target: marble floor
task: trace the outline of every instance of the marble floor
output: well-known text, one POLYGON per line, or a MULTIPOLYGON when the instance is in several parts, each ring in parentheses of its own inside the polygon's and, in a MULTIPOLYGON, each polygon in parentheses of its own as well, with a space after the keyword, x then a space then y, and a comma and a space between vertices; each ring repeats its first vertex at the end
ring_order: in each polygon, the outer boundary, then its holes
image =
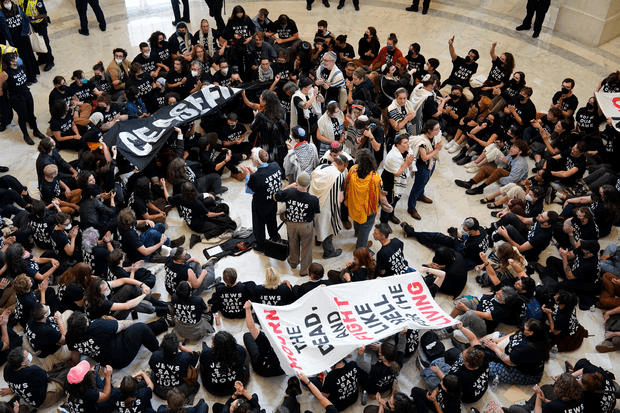
MULTIPOLYGON (((342 10, 336 10, 336 1, 329 10, 316 1, 312 11, 306 11, 304 1, 239 1, 249 15, 254 16, 260 7, 266 7, 274 19, 284 12, 297 22, 302 39, 312 39, 318 19, 328 19, 330 32, 349 35, 349 43, 355 45, 368 25, 376 26, 382 42, 391 31, 399 36, 402 51, 415 41, 421 44, 423 55, 440 59, 439 71, 446 77, 451 69, 447 41, 454 35, 457 54, 464 55, 469 48, 477 48, 481 54, 479 74, 487 75, 490 65, 489 49, 493 41, 498 42, 497 52, 510 51, 516 56, 516 69, 526 73, 527 84, 534 89, 533 101, 540 110, 546 110, 563 77, 576 78, 575 92, 582 104, 591 96, 599 81, 609 73, 620 68, 620 40, 616 39, 596 48, 588 47, 544 29, 539 39, 513 29, 521 22, 502 12, 514 4, 507 0, 495 0, 492 7, 473 9, 458 1, 433 1, 429 15, 405 12, 408 0, 362 2, 361 11, 356 12, 349 1, 342 10)), ((112 48, 125 47, 133 58, 138 52, 138 44, 156 30, 172 33, 172 14, 169 0, 107 0, 101 2, 108 24, 106 33, 99 32, 93 13, 89 10, 90 37, 78 35, 79 23, 73 0, 46 0, 51 21, 50 32, 56 65, 52 71, 40 74, 38 83, 32 86, 39 126, 45 131, 49 117, 46 101, 55 75, 62 75, 69 79, 73 70, 82 68, 90 78, 92 65, 99 60, 106 64, 112 59, 112 48)), ((492 222, 488 210, 479 204, 478 197, 467 196, 452 183, 455 178, 464 179, 467 174, 462 167, 454 167, 446 151, 440 154, 441 161, 427 187, 427 195, 436 201, 431 205, 423 204, 418 208, 423 220, 414 223, 417 229, 443 231, 450 226, 458 226, 466 216, 476 215, 484 226, 492 222)), ((564 358, 574 362, 584 355, 620 375, 615 352, 605 355, 595 354, 594 346, 603 339, 602 313, 598 310, 594 312, 579 312, 578 317, 593 337, 586 339, 580 351, 552 357, 547 366, 543 383, 551 382, 548 376, 561 372, 564 358)), ((36 188, 35 160, 37 155, 36 147, 24 145, 18 126, 12 124, 1 135, 0 165, 6 165, 32 189, 36 188)), ((238 258, 224 258, 216 264, 217 273, 230 266, 237 268, 241 280, 264 281, 264 267, 272 266, 293 283, 300 279, 285 263, 251 252, 238 258)), ((263 407, 270 412, 280 403, 286 383, 284 378, 264 379, 253 375, 248 387, 249 391, 258 393, 263 407)), ((251 227, 251 216, 247 206, 250 200, 240 183, 226 178, 229 190, 223 197, 231 206, 231 216, 242 226, 251 227)), ((335 240, 335 245, 346 252, 339 258, 323 261, 320 249, 315 248, 314 258, 328 269, 341 268, 350 259, 354 244, 351 230, 342 232, 335 240)), ((497 391, 490 391, 477 406, 481 411, 487 400, 494 399, 505 404, 530 397, 531 389, 500 386, 497 391)), ((405 253, 411 266, 416 267, 431 260, 432 252, 412 240, 405 240, 405 253)), ((399 389, 407 393, 412 386, 420 384, 419 372, 412 361, 403 368, 398 381, 399 389)), ((150 353, 142 349, 132 367, 115 372, 113 380, 117 386, 123 375, 146 369, 150 353)), ((201 18, 209 16, 205 2, 191 0, 192 33, 198 29, 201 18)), ((224 320, 220 328, 229 329, 240 341, 245 328, 244 322, 224 320)), ((186 228, 175 212, 171 212, 168 232, 174 236, 182 233, 186 228)), ((299 399, 303 408, 321 412, 319 404, 307 391, 299 399)), ((164 293, 162 265, 152 267, 160 277, 156 290, 164 293)), ((201 389, 196 399, 203 398, 210 404, 223 399, 213 397, 201 389)), ((476 295, 482 292, 472 279, 464 293, 476 295)), ((451 300, 441 296, 438 300, 445 309, 451 309, 451 300)), ((619 235, 615 227, 613 233, 600 243, 604 246, 619 235)), ((407 217, 402 201, 396 211, 401 218, 407 217)), ((203 259, 200 244, 191 251, 194 256, 203 259)), ((361 412, 362 408, 357 404, 345 412, 361 412)), ((233 7, 229 2, 224 19, 233 7)), ((64 152, 66 159, 73 159, 74 155, 64 152)), ((555 247, 550 247, 547 253, 556 254, 555 247)), ((162 402, 154 397, 154 407, 162 402)), ((395 229, 396 236, 400 238, 400 229, 395 229)))

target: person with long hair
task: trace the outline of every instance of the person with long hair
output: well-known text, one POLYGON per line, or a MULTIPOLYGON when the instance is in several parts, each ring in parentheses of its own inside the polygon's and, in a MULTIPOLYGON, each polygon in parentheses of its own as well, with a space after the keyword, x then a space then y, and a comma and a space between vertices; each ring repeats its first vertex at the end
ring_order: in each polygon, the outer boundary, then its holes
POLYGON ((259 104, 261 109, 257 112, 254 119, 250 125, 251 133, 248 139, 254 146, 259 146, 268 152, 271 158, 275 160, 281 167, 287 151, 285 142, 288 137, 288 132, 286 126, 284 110, 277 95, 272 91, 268 90, 264 90, 259 97, 259 104))
POLYGON ((439 152, 443 146, 443 141, 441 140, 440 127, 438 121, 434 119, 429 119, 424 123, 421 134, 410 139, 411 145, 411 152, 416 155, 416 166, 417 170, 414 177, 414 181, 409 196, 407 210, 410 215, 415 219, 420 220, 421 217, 416 208, 418 200, 425 203, 430 203, 433 201, 424 194, 425 187, 429 180, 435 168, 439 152))
POLYGON ((356 163, 350 170, 345 180, 345 204, 348 208, 350 216, 354 223, 355 232, 357 237, 356 244, 356 248, 367 246, 368 238, 373 226, 379 206, 379 200, 382 183, 380 175, 376 171, 376 165, 374 157, 368 149, 363 149, 357 152, 356 163))
POLYGON ((175 293, 172 298, 172 311, 174 315, 174 331, 180 337, 188 341, 196 341, 201 339, 206 335, 214 332, 213 325, 213 315, 209 312, 206 304, 201 296, 192 295, 192 290, 188 281, 183 281, 178 284, 175 293))
POLYGON ((131 278, 122 278, 108 281, 98 278, 90 282, 86 295, 87 298, 85 307, 88 317, 93 320, 105 316, 111 316, 119 320, 126 319, 131 310, 147 313, 153 313, 155 309, 152 304, 143 301, 150 292, 150 288, 146 285, 138 280, 131 278))
POLYGON ((386 340, 381 343, 371 346, 377 353, 377 361, 371 367, 363 387, 369 394, 374 395, 378 393, 385 395, 391 393, 395 381, 398 376, 403 365, 404 353, 404 348, 406 344, 406 340, 399 340, 396 344, 392 341, 386 340))
POLYGON ((578 301, 577 295, 568 291, 560 290, 554 296, 555 308, 550 308, 546 305, 542 305, 542 310, 545 314, 551 335, 551 344, 557 346, 559 352, 569 352, 577 350, 583 342, 583 339, 588 336, 588 332, 579 322, 577 318, 576 308, 578 301))
POLYGON ((493 42, 490 50, 490 54, 492 61, 492 66, 486 81, 485 81, 480 89, 481 94, 490 97, 492 97, 499 94, 501 90, 508 82, 515 66, 515 60, 513 54, 509 52, 505 52, 498 56, 495 51, 498 42, 493 42))
POLYGON ((251 301, 256 303, 275 306, 291 304, 294 300, 294 296, 290 282, 287 280, 281 282, 278 272, 272 267, 266 268, 265 281, 262 285, 250 285, 251 295, 252 296, 251 301))
POLYGON ((153 382, 147 374, 141 371, 133 376, 124 376, 118 389, 113 389, 110 398, 115 408, 120 412, 143 413, 155 413, 151 405, 152 393, 154 386, 153 382))
POLYGON ((364 247, 357 247, 354 252, 352 261, 347 262, 346 267, 343 271, 342 276, 346 282, 355 281, 363 281, 369 279, 374 279, 376 276, 375 271, 376 267, 376 263, 374 259, 370 254, 368 248, 364 247))
POLYGON ((499 362, 491 361, 489 379, 493 380, 498 376, 500 383, 525 385, 538 383, 543 375, 545 362, 549 359, 550 346, 547 334, 547 327, 541 322, 530 318, 518 332, 498 338, 485 337, 481 341, 483 346, 494 352, 500 360, 499 362), (504 340, 506 344, 504 350, 500 345, 504 340))
POLYGON ((235 382, 247 383, 249 379, 249 373, 246 364, 246 353, 244 348, 238 344, 233 336, 226 331, 219 331, 214 335, 211 347, 204 345, 200 357, 201 381, 206 390, 210 393, 217 396, 226 396, 235 393, 235 382))

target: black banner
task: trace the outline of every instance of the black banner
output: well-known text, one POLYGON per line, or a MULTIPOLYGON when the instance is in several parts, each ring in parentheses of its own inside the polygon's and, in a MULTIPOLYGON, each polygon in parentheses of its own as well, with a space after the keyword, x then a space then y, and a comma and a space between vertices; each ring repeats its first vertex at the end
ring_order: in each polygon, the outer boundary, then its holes
POLYGON ((241 89, 210 85, 194 93, 174 106, 163 107, 150 117, 131 120, 117 123, 104 134, 104 141, 109 147, 116 145, 119 153, 139 169, 144 169, 164 145, 174 127, 193 121, 203 116, 216 107, 222 105, 239 93, 241 89))

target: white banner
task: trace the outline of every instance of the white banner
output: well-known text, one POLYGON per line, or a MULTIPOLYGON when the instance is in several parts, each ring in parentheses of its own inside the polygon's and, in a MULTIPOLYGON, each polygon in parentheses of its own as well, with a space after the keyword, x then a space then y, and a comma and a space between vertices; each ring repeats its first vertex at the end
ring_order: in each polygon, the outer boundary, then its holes
POLYGON ((370 344, 400 332, 403 328, 414 329, 437 329, 456 324, 455 320, 439 307, 430 294, 419 272, 405 274, 367 281, 341 284, 316 288, 290 305, 277 307, 253 303, 254 310, 265 333, 279 358, 282 367, 289 375, 301 370, 308 376, 323 372, 361 346, 370 344))
POLYGON ((609 93, 597 92, 595 93, 598 104, 606 118, 612 118, 612 124, 616 130, 620 131, 620 93, 609 93))

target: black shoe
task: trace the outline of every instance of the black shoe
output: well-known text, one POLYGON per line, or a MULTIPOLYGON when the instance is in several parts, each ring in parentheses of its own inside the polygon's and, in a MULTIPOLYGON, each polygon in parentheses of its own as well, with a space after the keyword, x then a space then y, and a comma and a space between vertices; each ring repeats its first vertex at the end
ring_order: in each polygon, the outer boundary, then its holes
POLYGON ((330 5, 329 1, 325 0, 323 0, 323 2, 321 3, 323 3, 325 7, 329 8, 330 6, 330 5))
POLYGON ((192 234, 190 237, 189 246, 190 249, 198 243, 201 242, 201 236, 196 234, 192 234))
POLYGON ((176 25, 179 23, 176 21, 172 21, 172 25, 176 27, 176 25))
POLYGON ((401 223, 400 219, 393 215, 391 217, 390 215, 389 221, 390 221, 395 224, 398 225, 401 223))
POLYGON ((99 26, 101 31, 104 32, 105 32, 107 28, 106 25, 104 25, 100 24, 99 26))
POLYGON ((453 157, 452 156, 452 160, 456 162, 460 160, 464 157, 466 156, 468 148, 467 147, 463 147, 459 153, 453 157))
POLYGON ((183 235, 175 239, 170 242, 170 248, 176 248, 183 245, 185 241, 185 235, 183 235))
POLYGON ((480 186, 477 187, 468 189, 467 191, 466 189, 466 194, 470 195, 474 195, 481 194, 484 192, 484 187, 480 186))
POLYGON ((469 155, 465 155, 463 158, 457 161, 456 160, 456 164, 462 166, 470 162, 471 161, 471 157, 469 155))
POLYGON ((453 238, 457 239, 459 238, 458 233, 458 231, 456 227, 450 227, 447 229, 447 233, 453 238))
POLYGON ((354 5, 354 7, 355 11, 359 11, 360 10, 359 5, 354 5))
POLYGON ((342 253, 342 249, 338 248, 326 254, 326 253, 323 254, 323 258, 326 259, 337 257, 341 255, 342 253))
POLYGON ((186 18, 182 18, 182 21, 189 24, 190 22, 190 18, 188 17, 186 18))
POLYGON ((457 180, 454 181, 457 186, 468 189, 470 189, 472 186, 474 184, 468 181, 465 181, 457 179, 457 180))
POLYGON ((534 38, 538 38, 540 34, 540 32, 537 32, 535 31, 532 36, 534 38))
POLYGON ((309 12, 312 8, 310 4, 307 4, 306 8, 309 12))
POLYGON ((410 6, 405 8, 406 11, 414 12, 418 12, 418 7, 410 6))
POLYGON ((343 3, 339 3, 337 7, 338 10, 342 9, 344 6, 344 4, 343 3))
POLYGON ((81 35, 85 36, 89 36, 89 32, 88 31, 84 31, 80 29, 79 31, 78 29, 78 33, 81 35))
POLYGON ((46 136, 38 130, 37 130, 33 132, 33 135, 40 139, 42 139, 46 138, 46 136))
POLYGON ((34 141, 32 140, 30 136, 26 135, 24 135, 24 137, 23 137, 25 142, 29 145, 34 145, 34 141))
POLYGON ((9 168, 5 166, 0 166, 0 173, 8 172, 9 170, 9 168))
POLYGON ((218 195, 222 194, 228 191, 229 188, 225 186, 221 186, 220 189, 217 194, 218 195))
POLYGON ((423 9, 422 14, 425 15, 428 13, 428 9, 423 9))
POLYGON ((6 124, 0 124, 0 132, 5 131, 7 126, 6 124))
POLYGON ((529 28, 531 27, 523 24, 522 24, 518 26, 514 29, 518 31, 523 31, 531 29, 529 28))
POLYGON ((46 72, 50 71, 55 65, 53 62, 49 62, 51 63, 47 63, 44 68, 43 71, 46 72))

